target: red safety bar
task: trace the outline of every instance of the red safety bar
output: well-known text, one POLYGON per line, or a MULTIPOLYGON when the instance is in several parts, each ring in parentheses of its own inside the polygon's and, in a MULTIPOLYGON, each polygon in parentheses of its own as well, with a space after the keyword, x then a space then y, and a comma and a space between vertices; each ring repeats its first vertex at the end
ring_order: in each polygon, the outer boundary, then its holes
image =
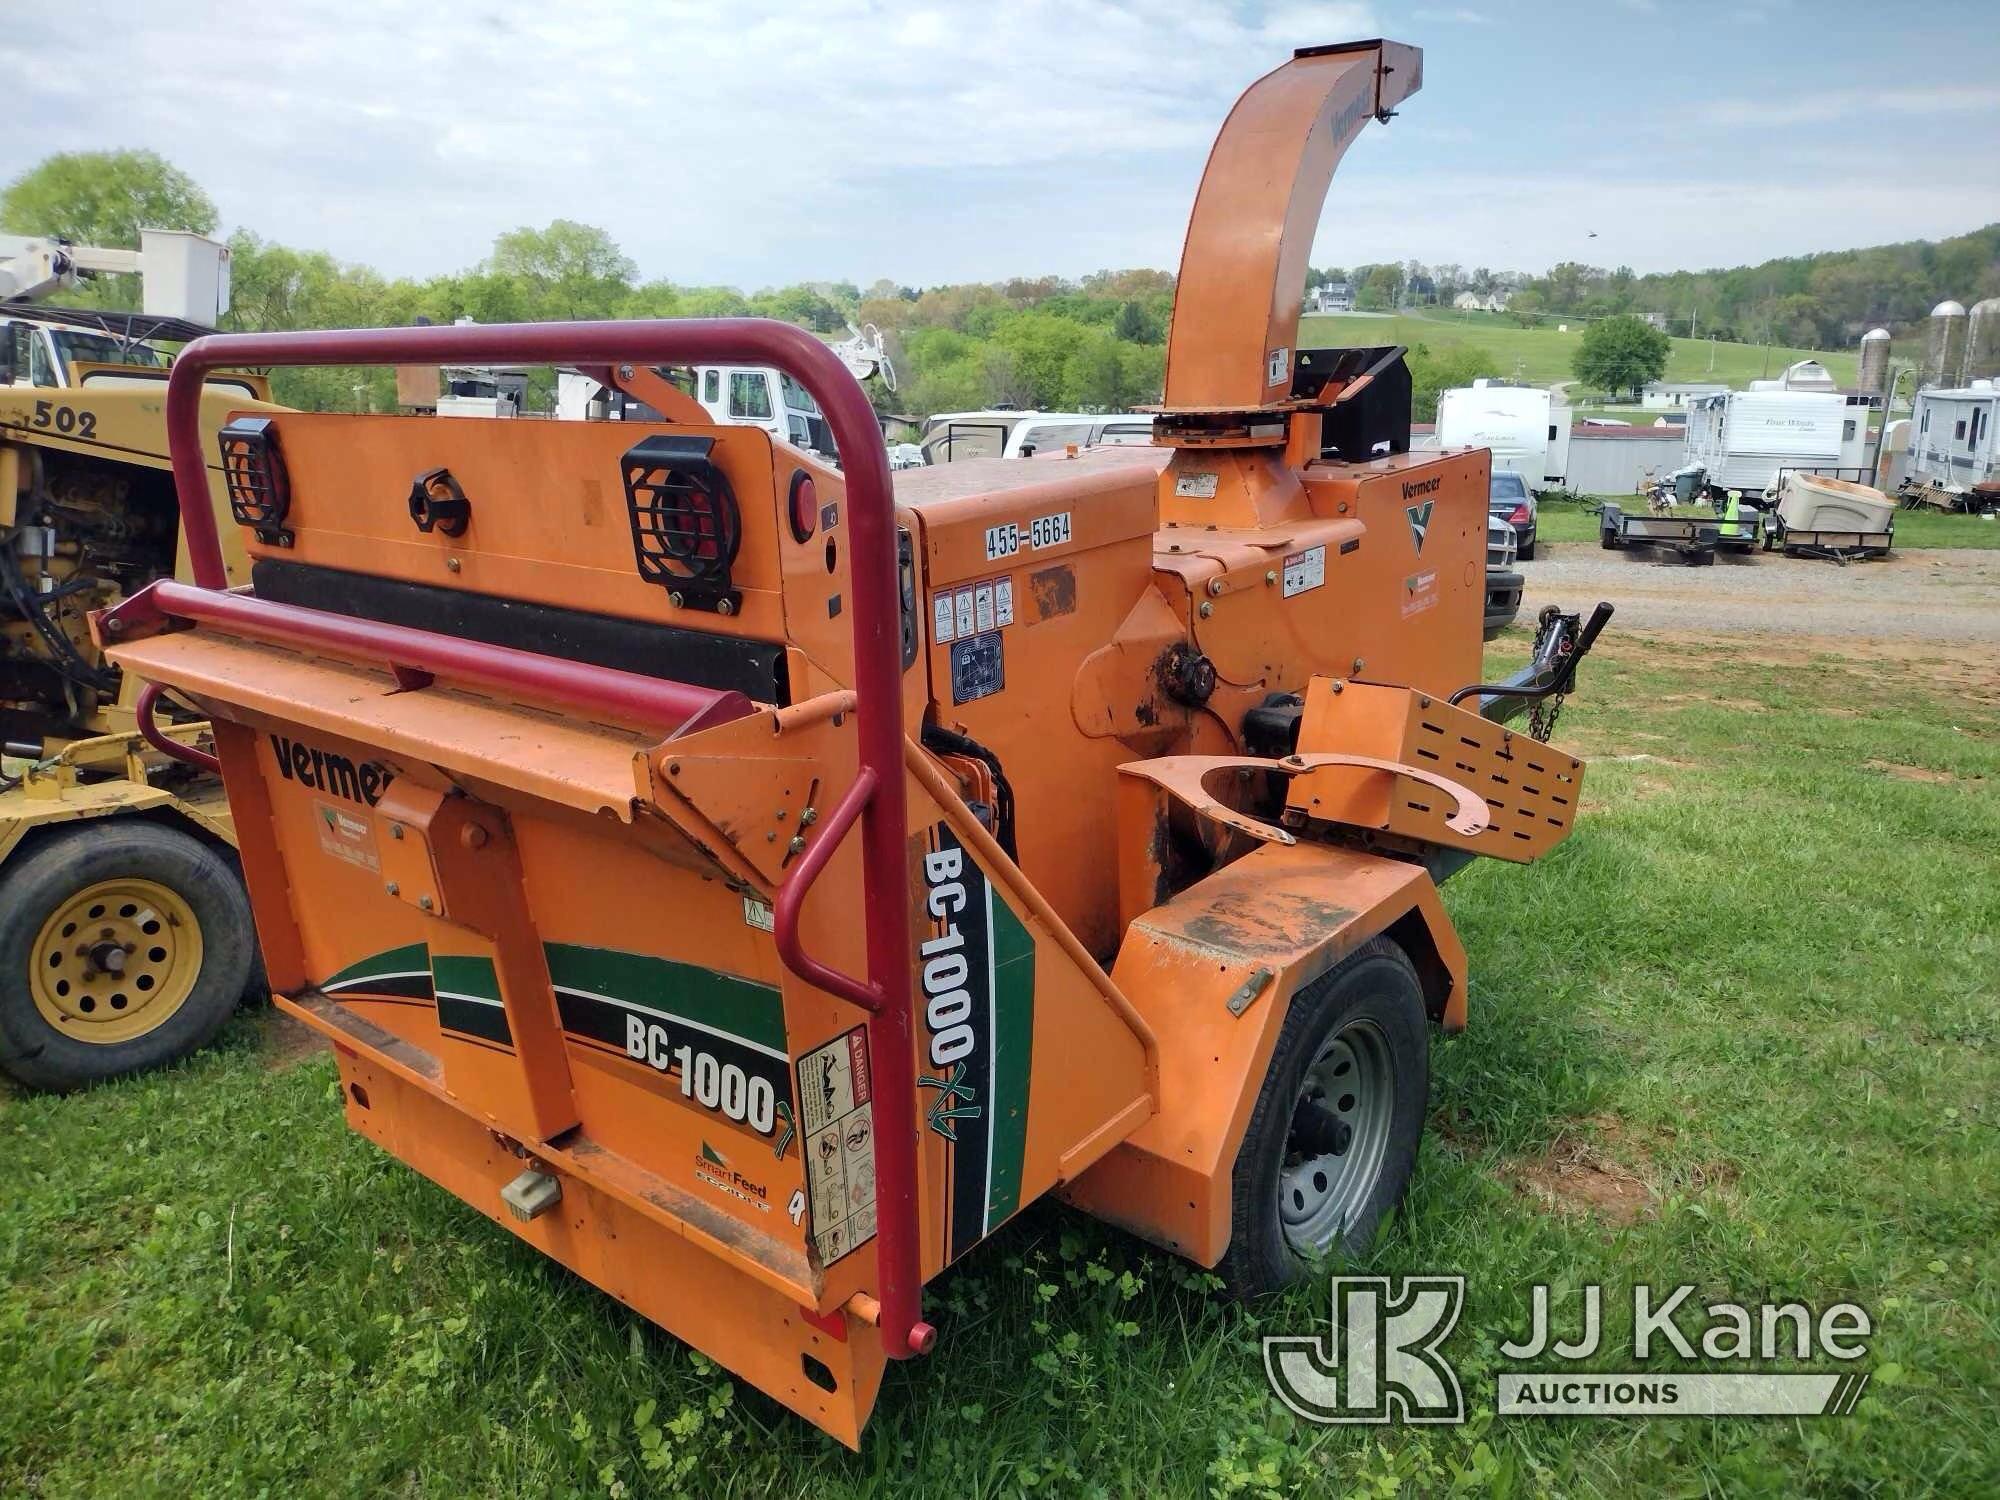
POLYGON ((175 740, 165 733, 156 720, 157 705, 164 689, 157 683, 147 683, 141 690, 135 702, 135 715, 138 732, 148 745, 170 758, 211 774, 218 774, 221 768, 219 758, 204 750, 175 740))
POLYGON ((632 720, 678 735, 753 713, 751 701, 740 691, 709 689, 467 640, 443 634, 258 599, 254 595, 160 580, 105 613, 102 628, 114 639, 166 618, 214 625, 230 633, 295 645, 307 645, 388 663, 406 686, 421 686, 436 675, 632 720))
POLYGON ((699 690, 522 652, 228 593, 202 446, 200 399, 204 375, 218 367, 539 364, 594 366, 737 363, 773 366, 800 383, 819 402, 843 463, 849 545, 859 775, 777 898, 773 932, 782 961, 798 976, 866 1007, 870 1053, 893 1066, 878 1066, 871 1108, 877 1151, 877 1256, 880 1337, 894 1359, 930 1351, 936 1331, 922 1320, 917 1140, 901 699, 901 632, 892 480, 876 417, 857 381, 827 346, 800 328, 759 318, 434 327, 209 336, 188 345, 174 362, 166 397, 168 438, 195 588, 161 581, 110 614, 105 623, 158 611, 276 640, 325 645, 385 661, 397 668, 463 678, 537 697, 635 710, 634 692, 671 718, 699 690), (805 954, 798 928, 805 893, 842 836, 858 818, 861 827, 868 979, 863 986, 805 954))

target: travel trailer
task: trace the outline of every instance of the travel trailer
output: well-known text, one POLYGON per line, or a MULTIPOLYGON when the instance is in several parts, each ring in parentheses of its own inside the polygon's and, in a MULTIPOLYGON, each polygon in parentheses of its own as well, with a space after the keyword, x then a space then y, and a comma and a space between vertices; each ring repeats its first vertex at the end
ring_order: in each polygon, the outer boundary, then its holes
POLYGON ((1484 447, 1492 450, 1492 468, 1519 474, 1532 491, 1562 487, 1568 469, 1570 434, 1568 409, 1547 389, 1510 385, 1479 379, 1471 387, 1441 391, 1435 428, 1439 448, 1484 447))
POLYGON ((1882 398, 1825 389, 1756 389, 1699 397, 1688 405, 1686 460, 1705 471, 1705 488, 1715 492, 1734 490, 1757 496, 1774 487, 1783 469, 1825 470, 1864 479, 1870 459, 1868 421, 1882 398))
POLYGON ((2000 441, 1996 441, 1995 429, 2000 423, 2000 390, 1992 379, 1980 379, 1966 387, 1922 390, 1917 394, 1910 429, 1907 480, 1912 485, 1962 497, 1977 487, 2000 485, 2000 441))

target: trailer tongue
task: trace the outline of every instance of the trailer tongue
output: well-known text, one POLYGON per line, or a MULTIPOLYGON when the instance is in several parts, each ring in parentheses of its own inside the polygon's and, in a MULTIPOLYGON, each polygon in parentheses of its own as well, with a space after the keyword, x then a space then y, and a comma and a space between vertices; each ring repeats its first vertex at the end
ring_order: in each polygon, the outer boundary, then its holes
POLYGON ((160 584, 94 620, 115 659, 211 711, 272 986, 284 1008, 332 1039, 352 1127, 846 1443, 857 1443, 888 1360, 932 1349, 920 1288, 1034 1199, 1051 1192, 1261 1292, 1369 1239, 1408 1181, 1428 1094, 1428 1032, 1467 1023, 1466 961, 1434 882, 1473 853, 1528 861, 1567 836, 1579 805, 1581 762, 1487 715, 1561 698, 1603 620, 1551 624, 1544 657, 1512 683, 1480 685, 1487 455, 1411 456, 1401 351, 1293 350, 1304 261, 1332 169, 1350 139, 1419 86, 1416 51, 1379 41, 1303 52, 1248 91, 1223 129, 1198 198, 1179 285, 1157 447, 917 472, 896 496, 871 410, 851 374, 810 334, 755 320, 419 329, 213 338, 182 354, 168 406, 196 586, 160 584), (230 425, 221 442, 254 587, 225 593, 194 416, 201 371, 219 364, 572 364, 640 385, 653 365, 768 364, 801 383, 825 412, 844 468, 692 411, 659 423, 484 423, 289 413, 230 425))

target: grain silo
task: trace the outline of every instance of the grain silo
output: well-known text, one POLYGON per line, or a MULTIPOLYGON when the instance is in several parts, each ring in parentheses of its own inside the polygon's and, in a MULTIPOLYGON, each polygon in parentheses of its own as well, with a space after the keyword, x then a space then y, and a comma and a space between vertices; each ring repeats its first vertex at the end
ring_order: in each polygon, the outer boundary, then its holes
MULTIPOLYGON (((1887 393, 1890 379, 1892 339, 1888 329, 1877 327, 1867 332, 1860 341, 1858 388, 1863 394, 1882 395, 1887 393)), ((1996 324, 1996 330, 2000 330, 2000 324, 1996 324)))
POLYGON ((1926 335, 1925 356, 1921 384, 1927 387, 1951 387, 1960 384, 1964 360, 1967 313, 1963 305, 1954 300, 1941 301, 1932 311, 1926 335))
POLYGON ((1960 384, 1968 386, 1975 380, 2000 378, 2000 296, 1979 301, 1971 310, 1968 319, 1963 375, 1960 384))

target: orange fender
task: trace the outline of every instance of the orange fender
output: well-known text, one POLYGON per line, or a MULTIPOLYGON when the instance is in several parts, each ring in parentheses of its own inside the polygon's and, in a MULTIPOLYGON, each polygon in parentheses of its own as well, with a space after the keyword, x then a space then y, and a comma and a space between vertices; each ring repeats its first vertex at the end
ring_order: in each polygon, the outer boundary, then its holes
POLYGON ((1324 844, 1265 844, 1134 920, 1113 967, 1113 981, 1158 1038, 1160 1111, 1063 1191, 1069 1202, 1206 1267, 1219 1263, 1230 1239, 1231 1172, 1290 1000, 1367 940, 1384 933, 1405 946, 1423 982, 1428 1008, 1446 1031, 1465 1026, 1466 957, 1426 870, 1412 863, 1324 844))

